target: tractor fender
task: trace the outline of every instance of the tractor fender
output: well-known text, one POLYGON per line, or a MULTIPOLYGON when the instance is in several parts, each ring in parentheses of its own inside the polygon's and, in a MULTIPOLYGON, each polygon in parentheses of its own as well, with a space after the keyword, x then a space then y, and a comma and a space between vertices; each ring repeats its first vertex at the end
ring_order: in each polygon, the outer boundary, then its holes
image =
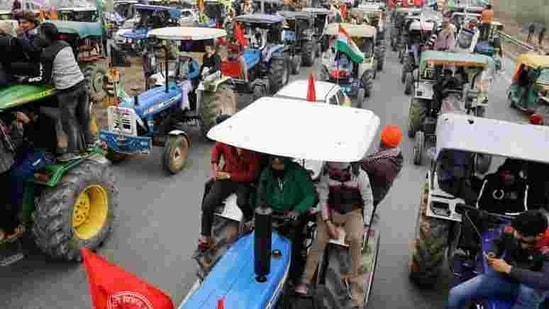
POLYGON ((185 131, 178 129, 174 129, 168 132, 168 136, 184 136, 187 140, 189 144, 189 148, 191 145, 191 140, 189 136, 185 131))
POLYGON ((264 62, 268 62, 270 61, 272 57, 278 56, 282 56, 283 54, 286 50, 286 46, 282 44, 278 44, 269 47, 266 49, 262 51, 263 56, 263 60, 264 62))

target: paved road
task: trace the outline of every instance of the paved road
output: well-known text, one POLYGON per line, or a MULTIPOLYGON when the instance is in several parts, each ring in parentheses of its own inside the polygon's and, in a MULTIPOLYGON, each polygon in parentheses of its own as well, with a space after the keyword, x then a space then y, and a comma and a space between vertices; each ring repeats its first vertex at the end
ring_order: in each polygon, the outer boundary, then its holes
MULTIPOLYGON (((119 179, 120 205, 117 227, 100 252, 110 260, 163 289, 171 295, 176 305, 180 303, 193 281, 195 265, 190 257, 195 247, 199 228, 199 207, 204 181, 207 177, 210 146, 198 140, 192 147, 190 167, 184 172, 174 177, 167 177, 161 170, 159 151, 155 151, 149 158, 127 161, 114 168, 119 179)), ((414 308, 431 309, 443 307, 447 290, 444 279, 435 291, 419 291, 410 284, 407 278, 407 265, 410 239, 413 234, 421 181, 425 174, 426 167, 416 167, 411 164, 411 143, 407 138, 402 144, 407 162, 400 177, 395 183, 391 193, 381 206, 381 245, 379 262, 372 297, 369 308, 414 308)), ((91 308, 86 276, 81 265, 46 262, 41 255, 36 254, 9 268, 0 269, 0 308, 20 309, 91 308)), ((393 123, 405 128, 409 98, 403 95, 403 87, 399 81, 400 66, 394 53, 388 51, 385 69, 376 82, 374 97, 366 106, 380 116, 382 125, 393 123)), ((487 116, 503 119, 516 120, 521 117, 509 108, 504 98, 509 75, 498 80, 492 88, 491 104, 487 116)), ((310 70, 304 67, 299 78, 306 78, 310 70)), ((511 64, 506 63, 506 68, 512 72, 511 64)))

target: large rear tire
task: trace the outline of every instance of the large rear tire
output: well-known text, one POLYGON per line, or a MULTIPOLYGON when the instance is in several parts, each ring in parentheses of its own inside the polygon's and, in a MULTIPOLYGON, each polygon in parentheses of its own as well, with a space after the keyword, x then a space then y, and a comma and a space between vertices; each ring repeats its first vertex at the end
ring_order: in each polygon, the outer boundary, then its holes
POLYGON ((414 165, 421 165, 422 163, 424 147, 425 147, 425 136, 424 132, 420 131, 416 131, 415 136, 413 150, 413 161, 414 165))
POLYGON ((118 204, 118 190, 116 184, 116 180, 108 162, 99 162, 92 160, 84 160, 77 166, 70 170, 66 174, 55 187, 44 189, 37 203, 33 218, 34 224, 32 228, 32 233, 39 249, 51 258, 69 261, 81 261, 80 249, 84 247, 94 250, 103 243, 109 234, 116 216, 116 211, 118 204))
POLYGON ((212 127, 216 125, 216 118, 222 114, 231 115, 236 112, 236 105, 237 105, 235 92, 224 84, 218 86, 217 91, 213 92, 211 91, 202 91, 202 101, 199 107, 200 129, 203 136, 206 137, 207 133, 212 127))
POLYGON ((373 88, 373 79, 374 75, 373 70, 368 69, 368 70, 364 72, 361 78, 362 87, 364 88, 366 97, 371 97, 373 88))
POLYGON ((404 94, 406 95, 410 95, 412 94, 414 89, 413 80, 413 76, 411 72, 407 72, 405 78, 405 87, 404 94))
POLYGON ((380 42, 376 49, 377 68, 377 71, 382 71, 384 66, 385 50, 385 44, 382 42, 380 42))
POLYGON ((427 114, 427 105, 425 101, 420 99, 412 98, 410 104, 408 119, 408 128, 407 132, 409 138, 414 138, 416 133, 421 127, 422 123, 425 118, 427 114))
POLYGON ((289 59, 285 56, 276 56, 271 59, 271 64, 268 77, 269 77, 270 89, 270 93, 274 94, 284 86, 288 83, 290 75, 290 63, 289 59))
POLYGON ((302 53, 301 57, 303 66, 309 67, 314 65, 315 57, 315 49, 316 43, 317 42, 312 39, 302 43, 302 53))
POLYGON ((445 252, 447 247, 450 228, 450 222, 448 221, 435 218, 427 217, 426 212, 428 197, 428 184, 425 184, 421 197, 416 226, 416 234, 411 255, 410 262, 409 276, 412 281, 420 286, 430 287, 434 285, 440 274, 445 257, 445 252))

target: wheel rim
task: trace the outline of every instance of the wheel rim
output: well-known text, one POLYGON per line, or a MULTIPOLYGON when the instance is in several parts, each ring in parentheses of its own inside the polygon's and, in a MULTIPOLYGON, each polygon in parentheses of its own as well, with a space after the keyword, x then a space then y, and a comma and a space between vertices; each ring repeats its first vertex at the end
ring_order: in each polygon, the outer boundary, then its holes
POLYGON ((72 226, 74 233, 79 239, 86 240, 94 237, 101 231, 106 222, 109 208, 107 191, 100 185, 94 184, 86 187, 79 195, 74 205, 72 216, 72 226))
POLYGON ((184 142, 180 142, 178 146, 174 148, 171 155, 170 166, 172 170, 173 171, 177 171, 183 168, 185 161, 187 149, 185 146, 184 142))

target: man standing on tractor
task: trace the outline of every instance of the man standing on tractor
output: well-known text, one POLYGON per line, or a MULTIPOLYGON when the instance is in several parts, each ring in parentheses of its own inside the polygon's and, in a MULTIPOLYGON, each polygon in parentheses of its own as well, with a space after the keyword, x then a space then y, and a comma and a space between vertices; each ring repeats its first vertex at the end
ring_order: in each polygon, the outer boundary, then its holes
POLYGON ((494 16, 494 12, 492 9, 492 5, 488 4, 481 14, 480 36, 480 40, 484 41, 487 40, 489 35, 491 24, 493 20, 494 16))
POLYGON ((277 156, 271 157, 269 166, 264 169, 260 176, 258 194, 259 203, 269 206, 275 211, 286 213, 287 217, 296 222, 290 236, 292 244, 292 261, 289 272, 291 281, 295 283, 301 276, 304 262, 302 257, 303 241, 303 231, 308 219, 307 215, 316 202, 316 193, 310 177, 305 169, 295 162, 288 158, 277 156))
POLYGON ((337 226, 343 225, 350 248, 351 269, 347 279, 350 287, 353 308, 361 308, 364 301, 363 284, 359 272, 361 257, 362 244, 365 222, 370 224, 374 206, 374 199, 368 175, 358 166, 353 166, 349 163, 327 162, 326 171, 321 177, 318 188, 321 211, 317 218, 317 232, 316 237, 310 250, 301 284, 296 287, 296 293, 307 294, 309 285, 314 275, 318 265, 320 257, 330 239, 339 239, 337 226))
POLYGON ((515 298, 513 309, 527 309, 538 308, 543 302, 549 291, 549 242, 549 232, 547 218, 544 214, 536 210, 530 210, 519 215, 512 221, 511 225, 506 227, 502 236, 493 241, 484 255, 492 271, 484 273, 454 287, 450 290, 448 298, 448 309, 462 309, 470 300, 487 299, 498 297, 515 298))
POLYGON ((455 33, 450 24, 448 18, 445 18, 442 23, 442 30, 438 34, 434 46, 434 50, 441 51, 450 51, 454 48, 455 44, 455 33))
POLYGON ((66 148, 61 151, 62 152, 58 158, 59 161, 69 161, 80 157, 79 152, 80 148, 83 148, 80 142, 80 135, 82 132, 87 149, 93 147, 97 141, 91 131, 91 126, 89 96, 83 74, 77 62, 71 46, 67 43, 58 39, 58 29, 54 24, 46 23, 40 26, 39 35, 40 39, 44 44, 40 59, 39 75, 34 77, 25 77, 20 80, 23 82, 37 84, 43 84, 52 83, 55 87, 57 91, 57 97, 61 114, 61 119, 63 130, 68 139, 66 148))
MULTIPOLYGON (((236 193, 237 197, 237 204, 243 213, 244 221, 247 223, 253 219, 253 208, 250 204, 250 195, 251 185, 257 180, 260 160, 259 154, 251 151, 217 142, 212 150, 211 160, 212 168, 212 176, 213 180, 206 185, 206 192, 202 203, 201 234, 198 247, 199 251, 207 251, 213 244, 213 240, 211 237, 215 209, 232 193, 236 193), (220 169, 219 163, 222 156, 224 164, 220 169)), ((218 124, 224 119, 218 119, 218 124)))

